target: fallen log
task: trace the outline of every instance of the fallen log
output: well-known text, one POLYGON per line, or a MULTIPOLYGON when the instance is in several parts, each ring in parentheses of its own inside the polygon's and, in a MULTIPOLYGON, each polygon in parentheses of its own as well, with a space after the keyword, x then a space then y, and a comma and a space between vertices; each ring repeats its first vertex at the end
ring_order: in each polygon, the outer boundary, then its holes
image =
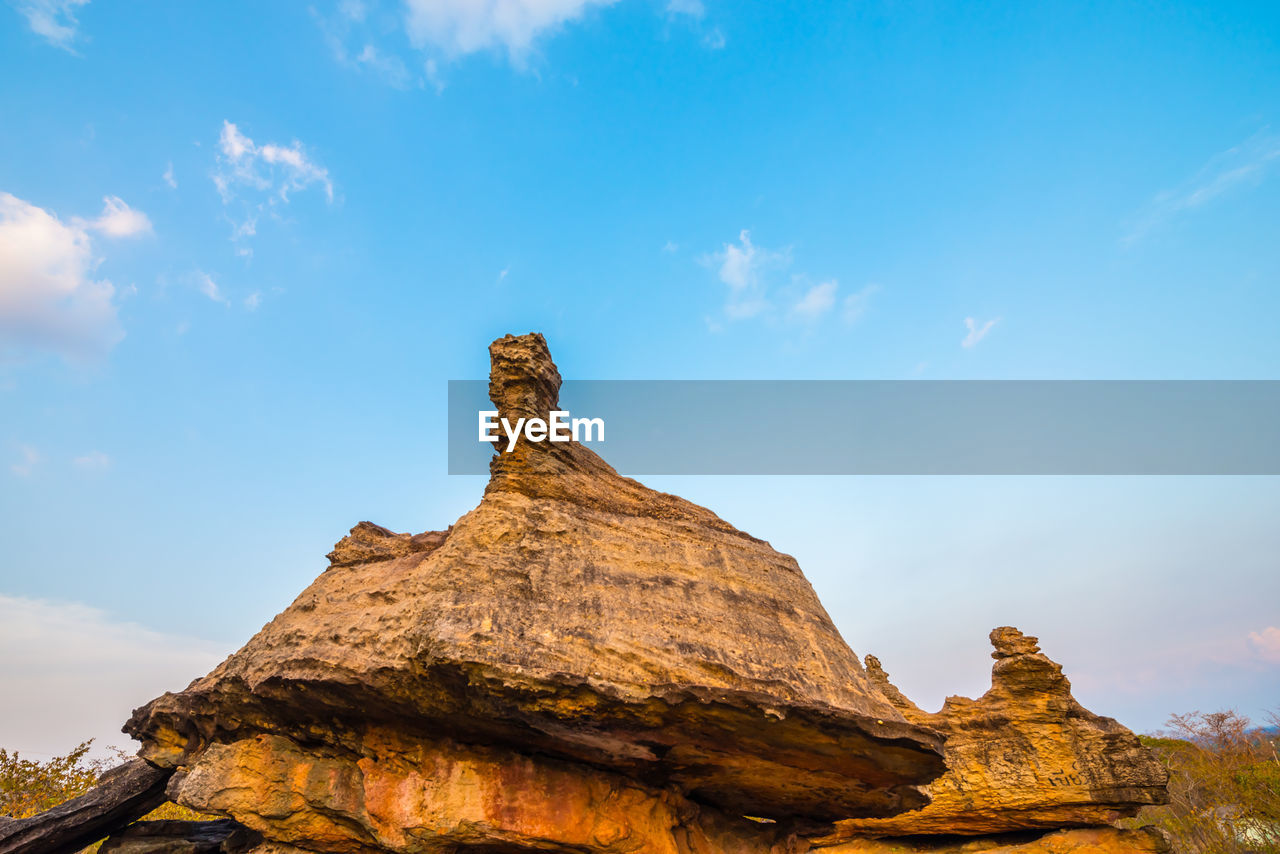
POLYGON ((165 786, 173 770, 159 768, 141 759, 135 759, 103 774, 96 786, 87 793, 32 817, 0 822, 0 854, 71 854, 126 826, 166 801, 165 786))

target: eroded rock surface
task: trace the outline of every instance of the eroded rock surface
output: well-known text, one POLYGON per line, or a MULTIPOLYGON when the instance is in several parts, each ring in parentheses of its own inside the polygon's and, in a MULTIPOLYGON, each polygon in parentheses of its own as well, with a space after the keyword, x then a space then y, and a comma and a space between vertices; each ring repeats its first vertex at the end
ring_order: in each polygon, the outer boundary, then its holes
POLYGON ((1153 828, 1126 830, 1109 827, 1093 827, 1048 832, 1040 835, 1006 834, 958 840, 934 841, 927 837, 894 838, 890 839, 859 838, 832 846, 818 849, 818 854, 1167 854, 1171 849, 1164 837, 1153 828))
MULTIPOLYGON (((448 529, 410 536, 363 521, 333 547, 329 566, 295 602, 211 674, 138 710, 126 726, 147 759, 173 772, 166 794, 178 803, 239 821, 256 854, 519 854, 800 854, 812 848, 850 854, 1165 854, 1159 836, 1096 826, 1163 798, 1163 772, 1127 729, 1080 708, 1059 668, 1015 629, 996 629, 992 690, 977 701, 951 697, 937 716, 922 712, 892 684, 874 656, 863 667, 841 638, 795 561, 701 507, 622 477, 582 445, 521 442, 514 452, 495 455, 482 503, 448 529)), ((502 418, 545 417, 556 407, 561 378, 540 335, 502 338, 491 346, 490 395, 502 418)))
MULTIPOLYGON (((363 522, 333 549, 330 568, 240 651, 179 694, 166 694, 136 712, 126 730, 144 743, 142 756, 169 767, 199 764, 202 754, 268 734, 364 757, 371 731, 397 731, 408 737, 494 745, 588 764, 735 814, 811 822, 896 813, 925 803, 917 787, 942 773, 941 738, 907 719, 868 679, 794 561, 701 507, 622 477, 581 444, 521 443, 513 453, 496 456, 483 501, 448 531, 410 537, 363 522)), ((540 335, 501 338, 491 346, 490 396, 503 418, 546 416, 555 406, 561 378, 540 335)))
POLYGON ((1059 665, 1040 652, 1037 639, 1008 626, 991 631, 994 661, 991 690, 977 700, 951 696, 936 715, 921 711, 892 685, 877 659, 868 655, 866 672, 909 720, 946 734, 947 773, 926 787, 932 802, 925 807, 893 817, 841 822, 833 839, 858 834, 993 834, 1007 831, 1101 825, 1136 813, 1141 806, 1166 802, 1166 770, 1129 730, 1112 719, 1094 715, 1072 698, 1070 684, 1059 665))

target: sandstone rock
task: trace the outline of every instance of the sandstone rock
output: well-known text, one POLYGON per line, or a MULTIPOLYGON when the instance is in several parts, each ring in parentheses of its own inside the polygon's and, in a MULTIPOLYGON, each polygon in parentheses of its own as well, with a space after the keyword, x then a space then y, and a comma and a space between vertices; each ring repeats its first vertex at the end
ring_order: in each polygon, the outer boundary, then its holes
MULTIPOLYGON (((447 531, 409 537, 363 522, 334 548, 330 568, 243 648, 207 676, 136 711, 125 730, 143 742, 142 756, 170 767, 193 766, 180 791, 195 804, 193 777, 209 792, 234 769, 218 759, 239 750, 247 761, 268 763, 291 742, 300 768, 321 764, 336 782, 352 763, 393 761, 395 755, 372 752, 391 732, 414 743, 488 745, 515 754, 572 761, 626 777, 642 788, 738 814, 807 822, 894 814, 926 802, 917 787, 942 773, 941 739, 925 725, 907 719, 874 685, 836 630, 795 561, 698 506, 622 477, 581 444, 521 443, 513 453, 495 456, 482 503, 447 531)), ((540 335, 502 338, 491 346, 490 395, 502 417, 545 416, 555 405, 561 378, 540 335)), ((294 802, 320 834, 342 834, 356 825, 330 826, 299 793, 294 802)), ((310 829, 287 835, 273 824, 269 840, 308 847, 310 829)), ((448 822, 423 825, 422 833, 451 839, 448 822)), ((239 818, 247 806, 224 804, 222 810, 239 818)), ((374 844, 357 833, 342 844, 374 844)), ((422 761, 446 762, 444 748, 422 761)))
POLYGON ((883 839, 860 838, 816 850, 818 854, 1167 854, 1171 849, 1164 837, 1153 828, 1126 830, 1108 827, 1062 830, 1029 837, 1025 834, 1007 834, 961 840, 934 841, 926 837, 883 839))
POLYGON ((0 823, 0 854, 71 854, 100 839, 112 831, 135 820, 164 802, 166 782, 173 771, 159 768, 139 758, 107 771, 89 792, 32 817, 0 823))
POLYGON ((1110 718, 1100 717, 1083 708, 1074 698, 1060 666, 1041 653, 1036 640, 1009 626, 991 632, 994 663, 991 689, 978 700, 950 696, 938 714, 924 713, 894 688, 876 659, 868 656, 868 675, 911 721, 946 734, 947 773, 926 787, 933 801, 925 807, 888 818, 843 821, 826 843, 856 834, 889 835, 924 834, 994 834, 1008 831, 1101 825, 1136 813, 1141 806, 1166 802, 1166 770, 1129 730, 1110 718))
POLYGON ((764 854, 789 851, 799 843, 779 827, 725 817, 712 808, 696 805, 672 789, 654 789, 619 775, 569 762, 450 742, 409 739, 390 731, 369 731, 358 755, 332 749, 303 746, 285 736, 265 735, 209 747, 189 771, 175 775, 169 789, 172 798, 191 807, 230 814, 274 843, 322 851, 451 852, 462 850, 592 851, 607 854, 641 851, 657 854, 764 854))
POLYGON ((136 822, 108 838, 98 849, 99 854, 243 854, 263 841, 261 837, 232 819, 208 821, 153 820, 136 822))
POLYGON ((342 567, 381 561, 413 554, 425 554, 439 547, 448 536, 449 531, 434 531, 413 535, 396 533, 364 520, 353 527, 348 535, 338 542, 327 556, 331 567, 342 567))

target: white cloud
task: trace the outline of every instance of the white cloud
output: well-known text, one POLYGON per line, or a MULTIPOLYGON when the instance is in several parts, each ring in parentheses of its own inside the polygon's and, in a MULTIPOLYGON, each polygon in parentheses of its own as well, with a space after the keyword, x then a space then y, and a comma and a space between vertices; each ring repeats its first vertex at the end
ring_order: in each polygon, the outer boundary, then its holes
POLYGON ((76 603, 38 600, 0 594, 0 648, 7 653, 0 657, 0 682, 6 686, 6 701, 0 705, 0 743, 7 748, 38 754, 62 753, 84 739, 95 738, 97 748, 130 743, 119 729, 135 708, 166 691, 178 690, 216 665, 227 651, 222 645, 193 638, 154 631, 137 624, 114 619, 101 610, 76 603))
POLYGON ((105 353, 123 338, 113 299, 115 289, 109 280, 93 278, 100 259, 94 257, 91 231, 110 237, 136 236, 151 231, 149 219, 116 197, 106 197, 103 214, 93 221, 74 218, 65 223, 52 213, 6 193, 0 192, 0 348, 30 348, 53 350, 71 358, 87 358, 105 353))
POLYGON ((213 178, 225 203, 235 197, 236 190, 245 188, 269 192, 283 202, 288 202, 289 193, 303 190, 315 183, 321 186, 329 202, 333 201, 333 186, 327 170, 314 162, 308 157, 302 144, 296 140, 287 147, 273 142, 258 146, 232 122, 224 120, 219 140, 220 158, 220 169, 213 178))
POLYGON ((10 468, 13 474, 20 477, 27 477, 31 475, 35 467, 44 459, 37 449, 29 445, 23 445, 18 448, 20 458, 19 462, 12 464, 10 468))
POLYGON ((666 7, 666 11, 670 14, 677 15, 686 15, 696 18, 701 18, 705 13, 705 7, 701 0, 669 0, 666 7))
POLYGON ((1124 239, 1125 243, 1132 243, 1174 218, 1193 211, 1212 201, 1242 188, 1261 183, 1276 164, 1280 164, 1280 135, 1264 130, 1235 146, 1212 157, 1193 176, 1178 187, 1158 194, 1136 217, 1124 239))
POLYGON ((172 162, 170 161, 167 165, 166 169, 162 177, 167 186, 172 189, 176 189, 178 185, 175 175, 172 162))
POLYGON ((276 143, 257 144, 230 121, 224 120, 219 139, 218 169, 212 177, 225 205, 241 204, 240 221, 233 221, 232 241, 238 241, 256 234, 259 216, 289 202, 291 193, 300 192, 314 185, 320 186, 330 204, 334 199, 334 190, 328 171, 309 157, 302 143, 296 140, 287 146, 276 143))
POLYGON ((665 254, 671 254, 677 252, 679 249, 679 244, 673 241, 669 240, 663 246, 661 251, 665 254))
POLYGON ((73 459, 73 464, 78 468, 88 471, 102 471, 110 467, 111 463, 110 457, 106 454, 100 451, 94 450, 73 459))
POLYGON ((616 0, 406 0, 406 31, 414 47, 440 50, 449 57, 497 48, 504 49, 514 63, 521 64, 538 38, 566 23, 582 17, 590 7, 611 5, 616 0))
POLYGON ((222 293, 217 283, 212 276, 207 273, 198 270, 193 276, 194 282, 198 290, 204 295, 211 300, 225 305, 229 305, 229 301, 222 293))
POLYGON ((1280 663, 1280 627, 1269 626, 1259 632, 1251 631, 1248 636, 1249 642, 1257 656, 1268 662, 1280 663))
POLYGON ((726 243, 720 251, 703 256, 699 261, 706 266, 714 267, 721 282, 730 287, 725 307, 725 315, 732 320, 745 319, 763 314, 772 307, 768 297, 767 278, 769 274, 785 268, 790 264, 790 249, 772 250, 757 246, 751 241, 749 229, 740 231, 738 243, 726 243))
POLYGON ((256 311, 261 303, 261 293, 256 291, 243 298, 243 306, 250 311, 256 311))
POLYGON ((965 323, 968 333, 962 341, 961 346, 965 348, 972 348, 985 338, 994 326, 999 322, 1000 318, 991 319, 980 325, 973 317, 965 317, 965 323))
POLYGON ((806 321, 814 321, 826 314, 834 307, 838 285, 835 279, 812 286, 792 308, 792 314, 806 321))
POLYGON ((90 0, 20 0, 15 5, 18 12, 24 16, 32 31, 46 39, 50 44, 69 51, 78 34, 78 21, 76 17, 76 8, 87 4, 90 0))
POLYGON ((152 233, 152 224, 145 214, 132 208, 117 196, 104 197, 104 211, 97 219, 84 223, 85 227, 102 233, 110 237, 129 237, 152 233))
POLYGON ((722 30, 718 27, 714 27, 713 29, 704 35, 701 42, 704 47, 714 51, 723 49, 726 45, 726 38, 722 30))
POLYGON ((849 295, 844 299, 842 309, 842 317, 845 323, 852 324, 861 318, 865 313, 873 296, 882 288, 877 284, 869 284, 857 292, 849 295))

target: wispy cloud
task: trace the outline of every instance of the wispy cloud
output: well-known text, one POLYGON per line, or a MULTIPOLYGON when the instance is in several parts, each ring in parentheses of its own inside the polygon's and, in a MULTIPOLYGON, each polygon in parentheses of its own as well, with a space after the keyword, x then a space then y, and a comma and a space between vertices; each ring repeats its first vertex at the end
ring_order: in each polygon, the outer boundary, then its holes
POLYGON ((74 53, 73 45, 79 34, 76 13, 77 8, 88 4, 89 0, 20 0, 14 4, 17 11, 25 17, 31 30, 54 46, 74 53))
POLYGON ((702 18, 705 14, 705 4, 700 0, 669 0, 666 6, 666 10, 668 14, 677 15, 686 15, 695 18, 702 18))
POLYGON ((208 273, 202 271, 198 271, 193 274, 193 281, 198 290, 205 296, 212 301, 226 305, 229 305, 229 299, 224 295, 215 279, 208 273))
POLYGON ((1280 135, 1265 129, 1235 146, 1212 157, 1190 178, 1178 187, 1160 193, 1133 219, 1123 241, 1132 244, 1152 231, 1217 199, 1259 184, 1266 179, 1280 160, 1280 135))
POLYGON ((791 309, 792 314, 802 320, 810 322, 816 320, 829 312, 835 306, 838 283, 834 280, 818 284, 807 290, 791 309))
POLYGON ((523 66, 536 41, 567 23, 583 17, 590 8, 612 5, 617 0, 406 0, 405 28, 411 42, 416 48, 436 50, 449 57, 495 49, 503 50, 514 65, 523 66))
POLYGON ((29 445, 22 445, 18 447, 19 461, 10 465, 10 469, 13 474, 20 477, 29 477, 43 458, 37 449, 29 445))
POLYGON ((961 346, 965 348, 972 348, 984 339, 1001 319, 996 317, 981 324, 972 317, 966 317, 964 322, 968 333, 961 342, 961 346))
POLYGON ((69 358, 80 359, 103 355, 123 338, 114 298, 116 291, 110 280, 95 277, 101 259, 94 254, 93 234, 118 239, 151 233, 150 219, 115 196, 105 197, 103 213, 94 219, 72 218, 65 223, 52 213, 12 195, 0 191, 0 350, 33 348, 56 351, 69 358))
POLYGON ((172 162, 170 161, 167 165, 162 177, 165 183, 169 188, 174 189, 178 188, 178 183, 176 179, 172 162))
POLYGON ((329 203, 334 201, 334 187, 327 169, 312 160, 302 143, 296 139, 288 146, 275 143, 257 144, 230 121, 224 120, 219 139, 218 167, 212 178, 225 205, 241 204, 240 218, 233 221, 232 241, 239 241, 256 234, 259 216, 290 202, 290 194, 303 191, 314 185, 320 187, 329 203))
POLYGON ((262 297, 261 292, 255 291, 246 296, 243 301, 243 306, 249 311, 256 311, 260 306, 262 297))
POLYGON ((757 246, 752 242, 749 230, 743 228, 736 243, 726 243, 720 251, 705 255, 700 260, 704 265, 716 269, 719 280, 730 288, 724 308, 727 319, 738 320, 757 316, 772 307, 768 299, 766 277, 773 272, 785 269, 790 263, 790 248, 773 250, 757 246))
POLYGON ((104 471, 109 468, 111 464, 111 460, 109 456, 101 451, 94 450, 84 454, 73 458, 72 463, 78 468, 85 471, 104 471))
POLYGON ((866 312, 874 295, 881 290, 881 285, 872 283, 865 286, 857 292, 848 295, 843 301, 842 312, 843 320, 848 324, 852 324, 858 321, 866 312))

